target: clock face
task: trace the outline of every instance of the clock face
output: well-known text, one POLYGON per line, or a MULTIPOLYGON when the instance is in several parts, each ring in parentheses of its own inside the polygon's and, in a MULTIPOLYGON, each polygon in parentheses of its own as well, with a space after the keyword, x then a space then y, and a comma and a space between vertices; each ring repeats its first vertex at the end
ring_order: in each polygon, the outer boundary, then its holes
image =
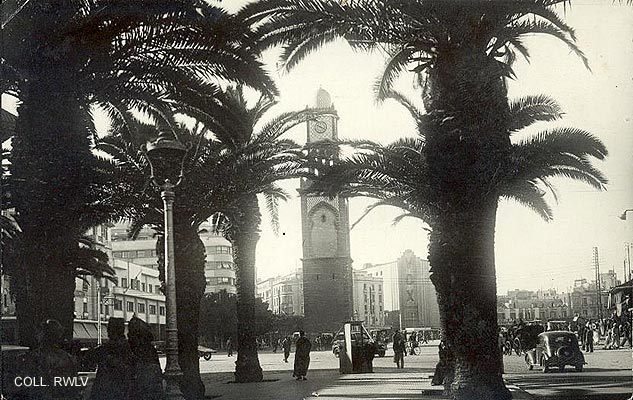
POLYGON ((314 128, 315 132, 320 133, 324 133, 327 129, 327 125, 325 122, 321 121, 316 121, 314 125, 314 128))
POLYGON ((312 122, 311 127, 310 140, 313 142, 326 139, 333 139, 332 124, 331 119, 327 118, 322 118, 312 122))

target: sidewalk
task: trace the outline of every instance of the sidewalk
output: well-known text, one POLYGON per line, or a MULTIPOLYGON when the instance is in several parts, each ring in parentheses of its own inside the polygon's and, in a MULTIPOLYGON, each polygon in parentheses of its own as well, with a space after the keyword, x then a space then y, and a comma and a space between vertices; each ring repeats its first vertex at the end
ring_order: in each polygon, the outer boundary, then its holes
MULTIPOLYGON (((269 371, 264 373, 264 382, 244 384, 229 383, 233 378, 232 373, 220 373, 204 374, 203 378, 206 388, 207 398, 218 398, 222 400, 240 400, 244 399, 273 400, 315 400, 319 399, 336 400, 340 399, 403 400, 415 399, 432 400, 446 399, 442 394, 442 386, 430 386, 432 371, 424 369, 408 369, 402 372, 392 368, 377 368, 374 373, 341 375, 337 370, 325 370, 309 371, 308 381, 295 381, 287 371, 269 371)), ((507 384, 515 399, 528 400, 531 396, 514 385, 507 384)))

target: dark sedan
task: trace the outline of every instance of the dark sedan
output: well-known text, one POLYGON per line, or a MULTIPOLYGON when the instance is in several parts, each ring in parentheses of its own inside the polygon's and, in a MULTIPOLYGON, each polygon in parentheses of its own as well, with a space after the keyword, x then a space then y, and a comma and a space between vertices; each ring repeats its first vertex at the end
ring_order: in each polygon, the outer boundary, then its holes
POLYGON ((553 366, 562 372, 567 365, 575 367, 576 371, 581 372, 586 363, 582 352, 579 347, 577 338, 574 333, 566 331, 549 331, 538 334, 536 347, 526 352, 525 357, 525 361, 528 369, 532 370, 534 366, 539 366, 543 368, 543 372, 548 373, 553 366))

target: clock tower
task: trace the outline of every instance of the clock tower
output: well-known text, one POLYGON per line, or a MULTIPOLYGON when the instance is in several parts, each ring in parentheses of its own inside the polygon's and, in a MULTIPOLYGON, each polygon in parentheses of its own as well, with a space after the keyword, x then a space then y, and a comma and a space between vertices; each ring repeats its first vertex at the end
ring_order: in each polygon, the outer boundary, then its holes
MULTIPOLYGON (((348 198, 337 195, 333 198, 309 194, 307 190, 311 184, 310 180, 303 178, 300 185, 303 250, 303 278, 305 329, 310 332, 336 332, 344 323, 352 318, 353 307, 352 276, 350 249, 348 198)), ((337 124, 338 116, 333 106, 328 92, 320 88, 317 93, 315 107, 327 113, 307 122, 307 143, 313 143, 338 139, 337 124)), ((309 155, 319 162, 325 164, 332 164, 338 159, 337 152, 324 149, 311 149, 309 155)))

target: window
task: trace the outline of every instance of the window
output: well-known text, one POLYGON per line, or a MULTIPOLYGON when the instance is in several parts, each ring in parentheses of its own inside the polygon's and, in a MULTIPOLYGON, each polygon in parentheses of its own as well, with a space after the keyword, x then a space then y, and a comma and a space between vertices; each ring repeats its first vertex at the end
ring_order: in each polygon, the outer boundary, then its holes
POLYGON ((120 312, 123 308, 123 304, 122 300, 119 299, 115 299, 114 302, 114 310, 119 310, 120 312))
POLYGON ((160 288, 161 290, 161 286, 159 285, 155 285, 155 292, 159 294, 161 293, 160 288))
POLYGON ((84 313, 88 313, 88 305, 87 303, 83 303, 83 311, 84 313))
POLYGON ((143 313, 144 315, 145 311, 145 304, 143 303, 139 303, 138 306, 138 313, 143 313))
POLYGON ((215 249, 216 254, 232 254, 232 248, 229 246, 216 246, 215 249))
POLYGON ((153 288, 152 284, 148 284, 147 287, 148 285, 148 291, 149 293, 153 293, 153 288))
POLYGON ((110 307, 106 305, 104 308, 105 308, 105 314, 107 317, 110 313, 109 311, 110 307))
POLYGON ((165 308, 164 306, 160 306, 159 308, 159 312, 161 316, 164 316, 165 314, 165 308))
POLYGON ((146 285, 145 283, 141 283, 141 291, 145 292, 146 290, 146 285))
POLYGON ((89 287, 89 286, 88 282, 84 281, 82 281, 82 290, 84 291, 88 291, 89 287))
POLYGON ((121 287, 126 288, 128 288, 128 282, 127 278, 121 278, 121 287))
POLYGON ((587 298, 585 297, 583 298, 582 299, 582 305, 587 305, 587 298))
POLYGON ((156 313, 156 306, 154 305, 149 305, 149 314, 151 315, 155 315, 156 313))
POLYGON ((147 257, 149 255, 147 254, 149 251, 142 250, 138 250, 136 256, 139 258, 147 257))
POLYGON ((121 258, 121 252, 117 251, 113 251, 113 253, 112 253, 114 258, 121 258))
POLYGON ((134 303, 128 301, 127 304, 127 311, 130 312, 134 312, 134 303))
POLYGON ((130 256, 130 252, 128 251, 122 251, 121 254, 121 258, 129 258, 130 256))

